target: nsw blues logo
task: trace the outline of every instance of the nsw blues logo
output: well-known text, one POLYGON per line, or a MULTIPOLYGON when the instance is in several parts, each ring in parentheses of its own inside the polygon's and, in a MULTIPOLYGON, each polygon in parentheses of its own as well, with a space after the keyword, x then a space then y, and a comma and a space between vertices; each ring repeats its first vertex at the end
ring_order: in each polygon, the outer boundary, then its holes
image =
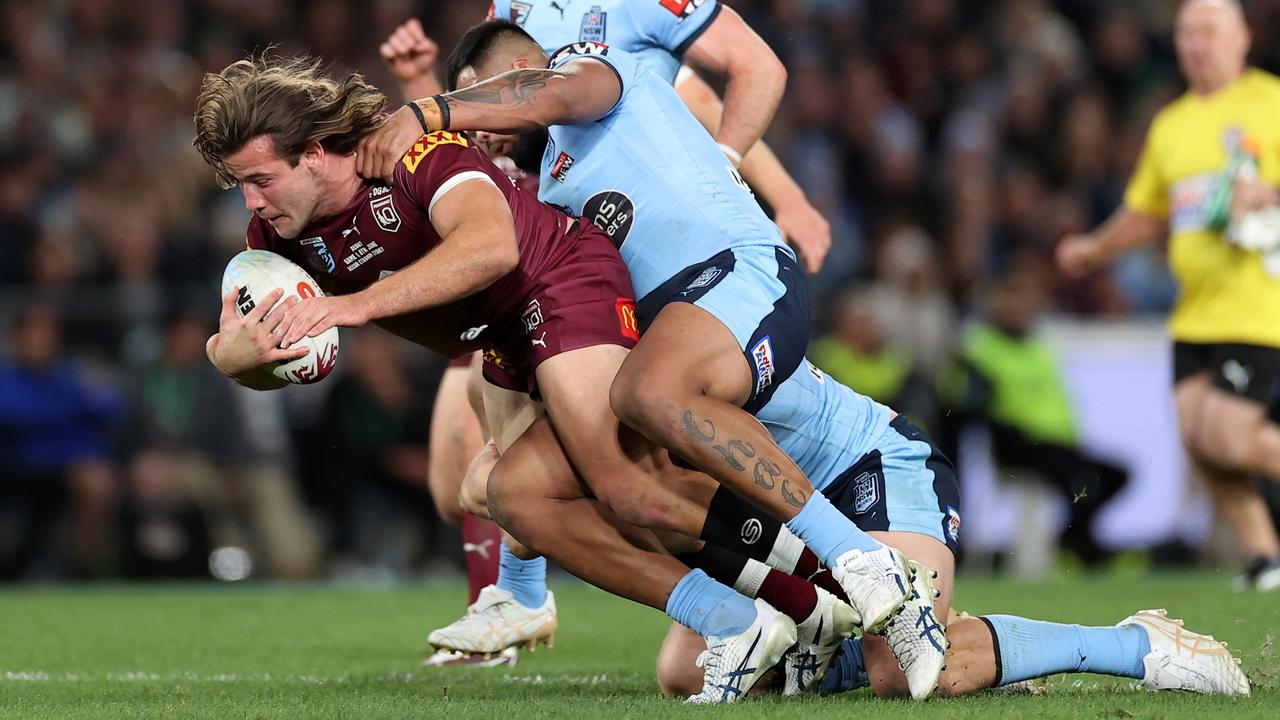
POLYGON ((318 236, 299 240, 300 245, 313 251, 304 254, 304 263, 315 272, 323 272, 327 274, 333 274, 336 269, 336 261, 329 251, 322 237, 318 236))
POLYGON ((854 494, 854 513, 858 515, 864 514, 876 506, 879 500, 879 475, 875 472, 864 472, 855 479, 854 494))
POLYGON ((580 28, 579 42, 603 43, 606 39, 606 29, 607 13, 598 5, 593 5, 583 16, 580 28))

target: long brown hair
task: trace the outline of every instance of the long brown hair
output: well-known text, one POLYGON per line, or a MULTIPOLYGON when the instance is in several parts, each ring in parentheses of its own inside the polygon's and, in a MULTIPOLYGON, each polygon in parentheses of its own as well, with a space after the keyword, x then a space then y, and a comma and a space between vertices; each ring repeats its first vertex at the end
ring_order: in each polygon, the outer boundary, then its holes
POLYGON ((384 123, 387 98, 358 73, 351 73, 338 82, 322 72, 320 60, 306 56, 283 58, 264 55, 234 62, 219 73, 206 73, 196 101, 194 145, 215 172, 219 185, 225 189, 238 184, 223 160, 240 150, 255 136, 270 135, 276 151, 293 165, 312 141, 318 141, 327 151, 343 154, 353 152, 359 139, 384 123))

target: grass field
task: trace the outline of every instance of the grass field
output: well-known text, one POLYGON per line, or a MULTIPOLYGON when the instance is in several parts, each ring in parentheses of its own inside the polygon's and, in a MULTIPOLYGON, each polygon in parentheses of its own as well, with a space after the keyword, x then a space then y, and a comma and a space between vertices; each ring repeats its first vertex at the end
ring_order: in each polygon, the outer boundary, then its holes
POLYGON ((1280 663, 1271 646, 1280 624, 1280 597, 1230 594, 1226 577, 1200 574, 1124 579, 1055 580, 1039 585, 977 578, 960 581, 956 606, 976 612, 1004 612, 1098 624, 1111 624, 1135 609, 1164 606, 1196 628, 1231 642, 1255 685, 1253 697, 1242 700, 1137 691, 1131 682, 1089 675, 1054 677, 1044 697, 991 695, 919 704, 876 700, 865 691, 832 698, 761 699, 729 707, 688 707, 659 697, 653 671, 655 654, 667 625, 666 617, 570 581, 556 585, 562 627, 555 649, 523 654, 516 669, 423 669, 417 664, 426 630, 455 618, 462 608, 461 586, 421 586, 384 590, 315 586, 132 586, 19 589, 0 593, 0 718, 481 718, 485 719, 655 717, 811 718, 818 717, 933 718, 1176 718, 1191 717, 1272 718, 1280 716, 1280 663))

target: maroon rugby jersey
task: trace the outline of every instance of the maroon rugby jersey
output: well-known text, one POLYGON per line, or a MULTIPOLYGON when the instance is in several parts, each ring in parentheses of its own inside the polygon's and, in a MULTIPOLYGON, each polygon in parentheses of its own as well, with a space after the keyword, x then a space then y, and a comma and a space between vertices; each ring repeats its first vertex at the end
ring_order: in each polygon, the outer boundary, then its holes
POLYGON ((268 222, 254 215, 247 231, 247 247, 277 252, 309 270, 326 294, 346 294, 360 291, 374 282, 417 261, 442 241, 429 220, 431 202, 460 182, 480 172, 491 179, 507 199, 515 224, 520 257, 517 268, 484 290, 444 306, 377 321, 379 325, 407 339, 453 357, 484 347, 504 344, 495 334, 509 331, 511 318, 520 318, 532 279, 558 264, 572 249, 575 243, 562 241, 572 220, 515 185, 462 133, 440 132, 424 135, 395 167, 395 186, 367 181, 346 206, 336 214, 316 220, 294 239, 280 238, 268 222))

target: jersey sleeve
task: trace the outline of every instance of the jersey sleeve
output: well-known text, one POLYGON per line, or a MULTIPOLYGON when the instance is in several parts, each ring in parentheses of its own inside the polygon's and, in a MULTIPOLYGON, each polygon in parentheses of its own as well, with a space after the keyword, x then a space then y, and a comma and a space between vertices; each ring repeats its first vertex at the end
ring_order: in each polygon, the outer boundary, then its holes
POLYGON ((713 22, 722 8, 718 0, 632 0, 625 3, 637 34, 654 45, 666 49, 676 56, 682 55, 713 22))
POLYGON ((604 44, 591 42, 579 42, 562 47, 550 55, 549 68, 555 69, 577 60, 587 59, 601 62, 611 69, 618 78, 620 89, 618 101, 606 116, 610 115, 623 103, 623 99, 634 82, 636 73, 640 67, 637 61, 630 55, 604 44))
POLYGON ((1126 188, 1124 196, 1124 205, 1130 209, 1141 213, 1163 219, 1169 217, 1169 187, 1159 168, 1158 159, 1161 155, 1161 124, 1159 114, 1149 129, 1135 170, 1126 188))
POLYGON ((458 132, 441 131, 422 136, 404 156, 396 170, 396 179, 429 216, 432 208, 448 191, 469 180, 483 180, 497 186, 496 178, 502 178, 500 171, 474 146, 465 134, 458 132))

